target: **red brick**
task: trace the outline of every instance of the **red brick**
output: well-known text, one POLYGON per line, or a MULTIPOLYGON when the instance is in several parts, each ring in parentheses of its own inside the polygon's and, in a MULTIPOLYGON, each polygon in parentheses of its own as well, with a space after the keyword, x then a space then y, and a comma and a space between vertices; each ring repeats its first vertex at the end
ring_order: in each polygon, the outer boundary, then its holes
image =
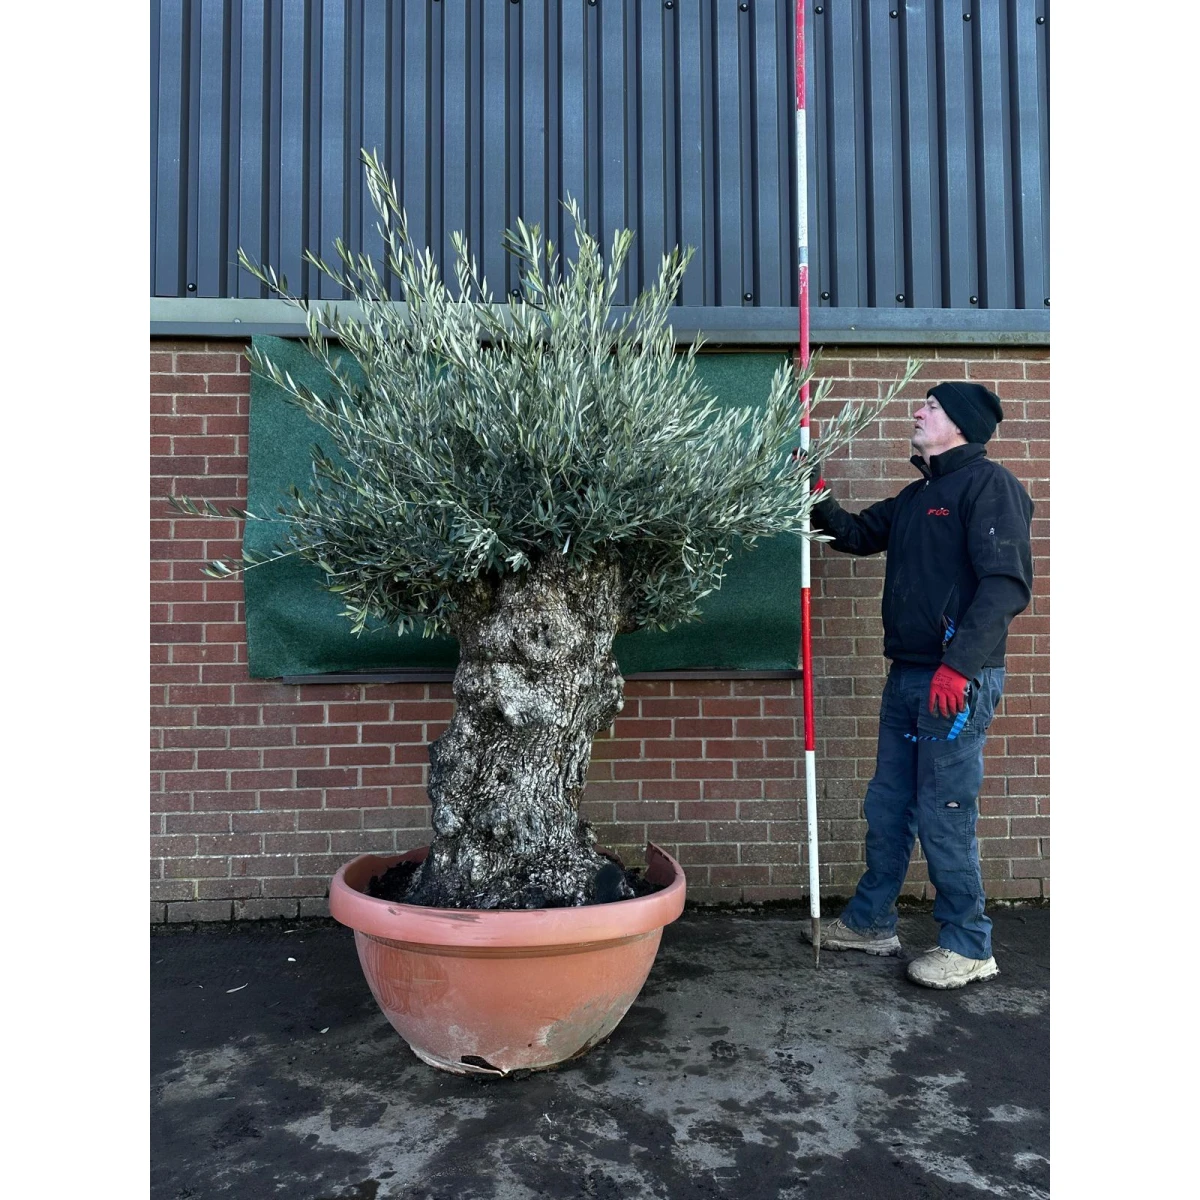
POLYGON ((672 820, 668 822, 650 823, 647 827, 647 839, 661 845, 670 841, 677 845, 684 844, 704 844, 707 840, 708 828, 705 822, 686 822, 672 820))
POLYGON ((311 747, 290 747, 268 748, 261 751, 261 764, 265 769, 307 767, 322 767, 329 764, 328 751, 323 747, 313 746, 311 747))
MULTIPOLYGON (((222 859, 208 847, 249 845, 261 836, 331 835, 325 862, 296 865, 293 855, 233 854, 230 875, 156 879, 154 919, 175 920, 326 913, 324 867, 380 837, 382 846, 428 842, 427 748, 455 711, 449 683, 293 686, 248 679, 241 581, 206 581, 198 572, 204 558, 238 553, 238 525, 233 520, 179 517, 164 501, 170 492, 244 504, 248 377, 243 338, 152 342, 152 574, 153 752, 154 785, 174 789, 152 795, 153 835, 164 854, 154 865, 222 859), (348 772, 349 785, 272 786, 295 772, 348 772), (175 852, 197 838, 206 839, 198 855, 175 852), (279 894, 257 890, 269 879, 279 894)), ((801 681, 799 679, 631 680, 614 731, 597 739, 584 807, 604 841, 639 853, 647 835, 680 851, 694 899, 759 899, 802 894, 808 883, 804 863, 750 861, 804 848, 801 681)), ((995 385, 1011 415, 989 449, 1014 469, 1036 501, 1034 601, 1010 631, 1007 699, 993 726, 979 820, 989 894, 1001 899, 1048 896, 1049 726, 1049 363, 1047 350, 914 346, 925 379, 970 376, 995 385)), ((884 558, 853 559, 820 546, 814 551, 815 683, 824 885, 848 896, 862 870, 862 794, 873 772, 878 700, 884 677, 879 614, 884 558)), ((850 508, 893 494, 913 475, 903 448, 922 387, 829 467, 835 493, 850 508)), ((879 382, 899 372, 901 356, 888 347, 828 347, 828 373, 846 391, 877 391, 879 382)), ((916 859, 904 895, 931 897, 925 863, 916 859)), ((840 407, 835 399, 820 407, 818 422, 840 407)))
POLYGON ((736 697, 753 695, 758 696, 784 696, 791 695, 794 689, 794 682, 786 679, 734 679, 733 684, 733 695, 736 697))
POLYGON ((715 865, 710 868, 710 883, 717 886, 744 886, 754 884, 765 884, 769 882, 769 868, 765 865, 752 865, 740 864, 736 866, 719 866, 715 865))
POLYGON ((703 784, 698 780, 676 780, 646 779, 641 786, 643 801, 652 800, 697 800, 701 797, 703 784))
MULTIPOLYGON (((303 811, 298 814, 298 825, 301 830, 340 830, 357 829, 362 827, 363 813, 353 809, 336 809, 334 810, 323 810, 303 811)), ((373 819, 377 817, 378 813, 374 810, 371 814, 373 819)))
POLYGON ((230 862, 232 877, 275 877, 279 878, 294 877, 296 861, 294 856, 271 856, 260 854, 250 858, 233 858, 230 862))
POLYGON ((207 375, 207 392, 211 394, 222 393, 235 393, 248 392, 250 384, 249 376, 239 373, 222 375, 211 374, 207 375))
MULTIPOLYGON (((641 699, 640 706, 642 718, 671 717, 693 717, 699 715, 701 707, 700 699, 675 697, 669 698, 654 698, 641 699)), ((703 702, 707 705, 716 702, 707 699, 703 702)))
POLYGON ((736 780, 707 780, 702 783, 703 797, 706 800, 729 800, 756 799, 762 797, 762 782, 755 779, 740 779, 736 780))
POLYGON ((206 901, 184 901, 167 903, 167 923, 203 921, 227 921, 232 919, 232 901, 224 900, 219 901, 210 900, 206 901))
POLYGON ((313 745, 326 746, 356 744, 358 740, 358 727, 350 725, 336 726, 321 725, 301 725, 294 729, 295 742, 299 745, 313 745))
POLYGON ((175 357, 174 369, 176 373, 192 372, 199 374, 207 374, 211 372, 233 373, 238 370, 239 355, 233 352, 180 352, 175 357))
POLYGON ((382 786, 364 787, 359 788, 331 789, 325 793, 325 802, 327 807, 359 807, 363 808, 378 807, 386 807, 389 802, 389 789, 382 786))
MULTIPOLYGON (((238 920, 260 920, 276 918, 295 919, 298 914, 298 902, 293 899, 265 899, 261 898, 235 899, 233 903, 233 919, 238 920)), ((328 915, 327 909, 318 915, 328 915)))
POLYGON ((587 799, 598 801, 611 801, 634 800, 638 798, 639 790, 637 783, 596 781, 588 783, 584 794, 587 799))
MULTIPOLYGON (((240 789, 256 790, 289 788, 293 782, 293 772, 289 769, 259 770, 234 771, 230 773, 231 786, 240 789)), ((303 773, 298 771, 297 776, 303 773)))
POLYGON ((763 863, 774 864, 799 862, 799 847, 794 843, 779 842, 767 844, 743 844, 741 848, 741 862, 746 863, 763 863))
POLYGON ((170 771, 165 773, 164 783, 166 791, 216 791, 228 786, 226 772, 222 771, 170 771))
POLYGON ((675 778, 722 779, 732 779, 734 772, 734 764, 732 760, 720 759, 695 761, 675 760, 675 778))
POLYGON ((262 892, 265 897, 286 897, 290 896, 311 897, 323 897, 328 893, 329 877, 312 878, 304 877, 295 878, 272 878, 263 880, 262 892))
POLYGON ((328 752, 329 765, 333 767, 346 766, 369 766, 390 765, 393 751, 387 746, 350 746, 348 747, 331 747, 328 752))
POLYGON ((449 721, 453 716, 455 706, 452 701, 397 700, 394 705, 394 716, 397 721, 449 721))
POLYGON ((188 879, 226 877, 229 873, 229 860, 225 858, 214 858, 185 857, 165 860, 164 873, 165 878, 188 879))
POLYGON ((291 746, 298 733, 308 731, 304 729, 297 730, 287 727, 263 727, 252 726, 233 728, 228 731, 230 746, 249 746, 268 747, 291 746))
POLYGON ((678 697, 728 696, 731 692, 731 680, 699 680, 683 679, 672 681, 672 695, 678 697))
POLYGON ((718 719, 708 717, 695 719, 677 719, 675 723, 674 736, 678 738, 711 738, 728 739, 734 736, 734 722, 730 718, 718 719))
MULTIPOLYGON (((262 758, 262 750, 255 748, 232 749, 223 747, 215 749, 201 749, 196 754, 196 766, 201 769, 252 770, 261 766, 262 758)), ((243 787, 247 785, 233 778, 233 787, 243 787)))
POLYGON ((692 892, 693 882, 692 868, 701 865, 726 865, 737 864, 739 857, 738 846, 734 844, 715 844, 711 842, 702 843, 685 843, 677 847, 679 852, 676 856, 688 872, 689 900, 694 900, 692 892))
POLYGON ((646 800, 624 803, 616 803, 615 808, 615 819, 619 821, 673 821, 676 814, 675 804, 665 799, 657 802, 646 800))
POLYGON ((755 717, 760 716, 765 703, 778 704, 795 703, 786 699, 774 698, 768 702, 756 697, 747 697, 729 698, 713 697, 702 700, 703 717, 755 717))
POLYGON ((762 742, 745 739, 711 739, 704 742, 704 758, 709 759, 727 758, 736 759, 761 758, 763 751, 762 742))
MULTIPOLYGON (((643 720, 629 720, 618 716, 613 734, 613 738, 671 738, 671 722, 666 720, 651 721, 643 720)), ((676 727, 676 733, 679 733, 678 721, 676 727)))
MULTIPOLYGON (((235 833, 257 833, 290 831, 295 828, 297 816, 294 812, 280 811, 232 813, 232 828, 235 833)), ((309 814, 301 812, 301 818, 309 814)))
POLYGON ((322 705, 295 704, 291 705, 274 705, 269 704, 261 706, 262 724, 270 725, 324 724, 325 720, 325 711, 322 705))
POLYGON ((262 837, 255 833, 247 833, 231 834, 224 833, 220 834, 201 834, 196 841, 199 855, 247 855, 259 853, 263 849, 262 837))
POLYGON ((678 738, 671 738, 658 741, 647 740, 643 744, 643 754, 646 759, 655 759, 662 758, 667 759, 684 758, 695 759, 700 757, 702 744, 700 740, 685 740, 678 738))
POLYGON ((599 761, 609 761, 619 759, 633 759, 641 757, 641 742, 634 740, 618 740, 610 738, 598 738, 593 742, 592 751, 593 759, 599 761))
POLYGON ((259 807, 264 810, 281 810, 315 808, 320 808, 322 804, 322 792, 317 789, 303 789, 296 787, 277 791, 265 790, 257 793, 259 807))
POLYGON ((268 833, 263 835, 263 853, 279 855, 311 853, 327 853, 330 848, 330 834, 325 831, 311 831, 298 833, 268 833))
POLYGON ((392 705, 384 700, 378 702, 342 704, 329 704, 328 709, 328 720, 330 724, 347 723, 359 724, 390 721, 392 713, 392 705))
POLYGON ((679 820, 732 820, 737 818, 737 800, 715 800, 705 799, 694 801, 680 801, 677 807, 679 820))
POLYGON ((672 764, 668 759, 652 760, 617 761, 613 765, 615 779, 666 779, 671 777, 672 771, 672 764))

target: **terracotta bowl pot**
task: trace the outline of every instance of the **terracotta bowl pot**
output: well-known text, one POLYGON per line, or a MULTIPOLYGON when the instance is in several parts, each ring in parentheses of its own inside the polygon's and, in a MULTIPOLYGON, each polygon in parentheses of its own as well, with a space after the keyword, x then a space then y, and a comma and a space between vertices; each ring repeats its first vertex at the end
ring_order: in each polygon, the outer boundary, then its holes
POLYGON ((609 1035, 637 997, 655 958, 663 927, 681 915, 687 883, 679 863, 652 843, 647 848, 647 879, 663 889, 641 898, 581 907, 514 911, 441 909, 393 903, 368 896, 369 881, 400 861, 422 861, 427 847, 398 856, 361 855, 340 869, 331 884, 330 911, 337 920, 353 929, 360 962, 370 989, 390 1023, 423 1061, 454 1073, 500 1075, 519 1069, 543 1069, 580 1055, 609 1035))

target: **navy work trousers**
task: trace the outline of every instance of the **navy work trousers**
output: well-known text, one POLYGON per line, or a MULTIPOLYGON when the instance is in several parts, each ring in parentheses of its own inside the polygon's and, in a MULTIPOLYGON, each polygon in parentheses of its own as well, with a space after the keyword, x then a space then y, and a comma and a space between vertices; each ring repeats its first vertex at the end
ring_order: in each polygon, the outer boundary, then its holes
POLYGON ((933 914, 939 926, 939 945, 973 959, 991 957, 991 920, 983 914, 985 901, 976 831, 986 735, 1002 693, 1004 668, 984 668, 979 685, 969 691, 970 717, 955 737, 947 739, 955 720, 928 712, 929 688, 935 668, 894 663, 882 694, 876 770, 865 796, 867 868, 840 919, 852 929, 892 934, 896 926, 895 902, 905 878, 915 839, 919 835, 936 893, 933 914))

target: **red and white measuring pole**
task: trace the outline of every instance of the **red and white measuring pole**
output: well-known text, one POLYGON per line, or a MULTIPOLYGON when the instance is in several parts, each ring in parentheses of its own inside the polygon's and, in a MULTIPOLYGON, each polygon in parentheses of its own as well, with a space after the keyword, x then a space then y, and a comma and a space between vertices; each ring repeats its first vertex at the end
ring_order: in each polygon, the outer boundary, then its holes
MULTIPOLYGON (((801 541, 801 629, 805 762, 810 902, 814 964, 819 964, 820 936, 820 906, 813 700, 811 619, 811 543, 806 535, 801 541)), ((802 371, 810 362, 807 214, 807 170, 805 84, 805 0, 795 0, 795 139, 799 330, 799 360, 802 371)), ((810 444, 810 388, 806 380, 800 390, 800 449, 806 453, 810 444)), ((810 528, 807 516, 802 531, 807 534, 810 528)), ((817 482, 810 477, 810 487, 817 482)))

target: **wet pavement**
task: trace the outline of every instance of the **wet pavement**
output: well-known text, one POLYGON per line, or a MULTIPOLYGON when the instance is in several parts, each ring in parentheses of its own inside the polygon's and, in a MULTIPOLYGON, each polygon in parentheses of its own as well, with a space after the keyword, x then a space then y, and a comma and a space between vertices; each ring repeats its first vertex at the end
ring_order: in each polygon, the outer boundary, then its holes
POLYGON ((1049 1185, 1049 911, 1041 908, 992 911, 999 978, 947 993, 919 989, 904 979, 904 960, 934 942, 936 926, 925 912, 901 916, 905 959, 823 952, 817 972, 799 934, 808 917, 797 909, 762 914, 689 911, 667 930, 646 987, 608 1042, 556 1070, 498 1079, 451 1076, 420 1063, 387 1023, 362 980, 351 932, 330 922, 173 928, 152 935, 152 1200, 286 1196, 288 1200, 530 1200, 535 1197, 688 1199, 757 1198, 1047 1197, 1049 1185))

